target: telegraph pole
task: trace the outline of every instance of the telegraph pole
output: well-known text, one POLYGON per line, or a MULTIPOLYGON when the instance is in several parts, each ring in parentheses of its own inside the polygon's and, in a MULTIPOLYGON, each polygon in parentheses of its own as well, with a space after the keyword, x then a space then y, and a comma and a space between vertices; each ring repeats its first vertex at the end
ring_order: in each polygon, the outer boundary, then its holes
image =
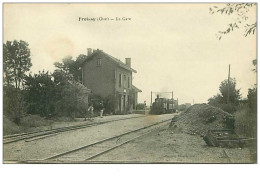
POLYGON ((229 63, 228 77, 228 87, 227 100, 227 104, 229 104, 230 96, 230 65, 229 63))
POLYGON ((151 101, 150 105, 152 106, 152 90, 151 93, 151 101))

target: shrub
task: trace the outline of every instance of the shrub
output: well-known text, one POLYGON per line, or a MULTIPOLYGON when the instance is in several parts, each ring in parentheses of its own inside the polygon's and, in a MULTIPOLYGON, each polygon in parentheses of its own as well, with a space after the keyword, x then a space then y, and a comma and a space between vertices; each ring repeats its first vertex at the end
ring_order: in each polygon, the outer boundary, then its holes
POLYGON ((233 104, 220 104, 219 107, 220 108, 225 111, 229 113, 234 113, 237 109, 238 106, 237 106, 233 104))
POLYGON ((105 107, 104 112, 105 113, 110 114, 114 112, 115 110, 116 100, 115 96, 111 95, 110 95, 105 98, 103 104, 104 102, 104 109, 105 107))
POLYGON ((19 125, 22 117, 25 115, 25 103, 23 97, 22 91, 11 86, 5 86, 3 90, 3 113, 14 122, 19 125))
POLYGON ((248 96, 247 94, 248 100, 248 104, 249 108, 253 111, 251 112, 256 112, 257 110, 257 89, 256 87, 248 90, 248 96))
POLYGON ((93 94, 89 96, 89 105, 93 103, 94 111, 99 112, 103 107, 104 111, 104 114, 109 114, 114 113, 116 101, 115 96, 111 95, 108 96, 104 98, 102 96, 93 94))
POLYGON ((235 127, 236 133, 242 136, 256 138, 257 134, 257 112, 252 112, 248 104, 243 104, 245 105, 240 106, 236 112, 234 113, 235 119, 235 127))
POLYGON ((12 121, 7 117, 4 115, 3 118, 3 133, 4 135, 8 135, 12 134, 19 133, 20 129, 19 126, 12 121))

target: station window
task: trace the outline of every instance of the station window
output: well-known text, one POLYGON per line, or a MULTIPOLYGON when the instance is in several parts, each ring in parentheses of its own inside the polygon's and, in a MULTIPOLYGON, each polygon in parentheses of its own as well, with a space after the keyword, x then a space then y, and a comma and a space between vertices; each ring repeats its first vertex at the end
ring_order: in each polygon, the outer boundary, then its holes
POLYGON ((126 75, 124 75, 124 88, 126 88, 126 75))
POLYGON ((122 83, 122 74, 119 74, 119 87, 121 87, 122 83))
POLYGON ((98 58, 97 61, 97 66, 101 66, 101 58, 98 58))
POLYGON ((128 77, 128 88, 130 88, 130 77, 128 77))

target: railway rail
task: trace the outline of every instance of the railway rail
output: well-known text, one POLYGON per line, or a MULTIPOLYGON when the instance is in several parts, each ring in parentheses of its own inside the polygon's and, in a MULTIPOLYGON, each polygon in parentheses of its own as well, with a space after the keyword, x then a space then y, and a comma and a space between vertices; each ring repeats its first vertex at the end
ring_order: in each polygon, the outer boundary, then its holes
POLYGON ((228 163, 232 163, 232 161, 228 155, 224 148, 223 149, 224 159, 225 157, 228 161, 228 163))
POLYGON ((41 139, 48 137, 54 136, 63 132, 75 130, 99 125, 111 122, 117 121, 130 119, 134 118, 147 117, 145 116, 136 116, 134 117, 122 118, 111 120, 95 123, 90 123, 79 125, 66 127, 51 129, 38 131, 26 133, 17 134, 4 136, 3 141, 4 144, 7 144, 24 140, 28 142, 41 139))
POLYGON ((155 130, 151 129, 156 127, 157 126, 171 120, 172 119, 166 119, 168 120, 163 120, 157 123, 153 124, 143 127, 130 131, 114 136, 89 144, 80 147, 72 150, 66 151, 62 153, 56 154, 41 161, 41 162, 52 163, 69 163, 73 162, 82 163, 87 163, 94 159, 124 145, 151 132, 155 130))

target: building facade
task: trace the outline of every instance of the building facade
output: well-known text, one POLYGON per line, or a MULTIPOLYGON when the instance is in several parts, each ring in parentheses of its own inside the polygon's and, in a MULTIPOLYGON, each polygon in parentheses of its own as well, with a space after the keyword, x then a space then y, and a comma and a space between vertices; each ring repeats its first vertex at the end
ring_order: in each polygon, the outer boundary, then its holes
POLYGON ((88 53, 87 59, 81 64, 82 72, 82 83, 90 89, 93 94, 101 96, 103 98, 114 98, 115 103, 114 112, 117 113, 128 113, 133 111, 136 107, 138 95, 138 92, 141 92, 141 90, 132 85, 132 79, 133 73, 137 72, 131 66, 131 58, 126 58, 125 63, 122 62, 118 59, 100 50, 93 50, 89 48, 88 53))

